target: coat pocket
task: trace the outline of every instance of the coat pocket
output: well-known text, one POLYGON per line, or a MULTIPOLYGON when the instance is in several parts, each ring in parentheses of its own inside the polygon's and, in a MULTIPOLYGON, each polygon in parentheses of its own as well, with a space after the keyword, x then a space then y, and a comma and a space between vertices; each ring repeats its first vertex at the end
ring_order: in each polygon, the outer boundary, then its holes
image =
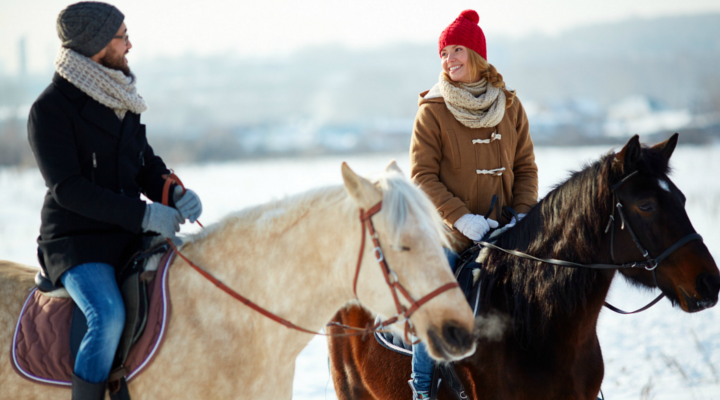
POLYGON ((444 130, 444 136, 443 144, 448 146, 450 149, 450 157, 452 161, 452 165, 454 169, 460 169, 461 163, 460 150, 458 144, 457 135, 454 129, 449 128, 444 130))
POLYGON ((95 183, 95 172, 98 166, 97 161, 97 156, 95 152, 93 152, 92 154, 92 158, 91 177, 91 182, 94 183, 95 183))

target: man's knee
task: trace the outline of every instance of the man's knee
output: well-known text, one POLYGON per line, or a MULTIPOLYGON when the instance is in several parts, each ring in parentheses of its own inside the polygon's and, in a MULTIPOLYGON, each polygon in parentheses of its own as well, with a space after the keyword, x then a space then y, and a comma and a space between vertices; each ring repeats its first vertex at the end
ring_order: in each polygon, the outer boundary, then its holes
POLYGON ((121 298, 107 298, 99 308, 95 314, 93 319, 88 321, 88 327, 102 331, 107 335, 119 335, 122 331, 125 321, 125 311, 123 302, 121 298))

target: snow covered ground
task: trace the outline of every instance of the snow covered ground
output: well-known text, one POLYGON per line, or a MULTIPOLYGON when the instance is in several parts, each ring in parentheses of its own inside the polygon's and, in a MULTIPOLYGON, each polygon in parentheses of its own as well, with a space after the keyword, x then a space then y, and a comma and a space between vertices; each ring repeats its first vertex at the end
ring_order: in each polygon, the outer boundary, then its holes
MULTIPOLYGON (((720 399, 720 306, 695 314, 687 314, 672 307, 664 300, 650 310, 638 315, 624 316, 605 311, 601 313, 598 330, 605 360, 605 379, 602 387, 606 400, 637 399, 720 399)), ((409 161, 406 153, 380 155, 332 156, 314 158, 274 159, 200 165, 172 165, 185 184, 200 194, 204 204, 203 223, 212 223, 230 212, 252 205, 319 186, 341 183, 340 164, 345 160, 357 172, 365 175, 382 170, 390 158, 395 158, 406 173, 409 161)), ((35 265, 35 248, 44 188, 42 178, 37 170, 20 170, 6 168, 0 170, 0 258, 35 265)), ((720 146, 703 148, 679 147, 673 157, 673 180, 687 197, 687 209, 691 220, 716 259, 720 260, 720 182, 716 175, 720 168, 720 146)), ((294 387, 294 398, 304 400, 336 399, 328 373, 325 338, 314 338, 297 360, 294 387)), ((609 149, 605 147, 584 147, 580 148, 538 148, 536 152, 540 173, 541 197, 553 186, 568 176, 568 171, 580 169, 583 163, 597 158, 609 149)), ((627 286, 622 279, 617 279, 612 287, 609 300, 613 304, 624 309, 638 308, 654 297, 654 293, 647 293, 627 286)), ((195 227, 184 226, 182 233, 194 232, 195 227)))

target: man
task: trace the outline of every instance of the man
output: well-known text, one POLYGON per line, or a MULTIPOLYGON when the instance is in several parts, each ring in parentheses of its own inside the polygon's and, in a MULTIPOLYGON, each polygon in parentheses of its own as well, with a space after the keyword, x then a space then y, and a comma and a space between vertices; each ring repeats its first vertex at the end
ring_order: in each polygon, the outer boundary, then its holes
POLYGON ((44 266, 53 283, 61 282, 87 318, 88 330, 81 344, 75 361, 72 392, 72 399, 103 399, 106 383, 125 320, 123 303, 115 277, 115 269, 124 265, 132 254, 140 249, 144 232, 155 232, 172 239, 186 219, 194 222, 202 212, 201 202, 195 193, 189 190, 183 195, 181 187, 174 187, 170 207, 160 204, 165 176, 169 171, 147 142, 145 126, 140 123, 140 114, 146 110, 145 102, 135 89, 135 76, 131 73, 125 56, 132 47, 122 13, 112 5, 98 2, 81 2, 68 7, 58 15, 57 30, 62 46, 55 62, 56 72, 51 83, 35 102, 30 112, 28 130, 30 144, 48 189, 41 213, 42 221, 38 243, 44 266), (156 203, 147 204, 140 197, 141 192, 156 203))

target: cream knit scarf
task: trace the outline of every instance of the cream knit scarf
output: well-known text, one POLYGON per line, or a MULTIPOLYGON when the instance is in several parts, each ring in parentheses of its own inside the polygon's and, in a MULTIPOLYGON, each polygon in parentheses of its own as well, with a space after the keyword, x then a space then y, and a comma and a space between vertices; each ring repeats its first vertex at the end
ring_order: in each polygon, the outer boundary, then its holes
POLYGON ((63 47, 59 52, 55 61, 56 70, 60 75, 89 96, 100 103, 112 109, 121 121, 128 110, 139 115, 148 109, 142 97, 137 94, 134 75, 125 76, 123 72, 105 67, 74 51, 63 47))
POLYGON ((506 97, 503 90, 487 83, 486 79, 470 84, 460 83, 458 88, 448 82, 441 73, 438 84, 434 86, 425 97, 427 99, 435 97, 442 97, 445 101, 447 107, 458 121, 465 126, 471 128, 482 128, 493 127, 499 124, 504 115, 506 103, 506 97))

